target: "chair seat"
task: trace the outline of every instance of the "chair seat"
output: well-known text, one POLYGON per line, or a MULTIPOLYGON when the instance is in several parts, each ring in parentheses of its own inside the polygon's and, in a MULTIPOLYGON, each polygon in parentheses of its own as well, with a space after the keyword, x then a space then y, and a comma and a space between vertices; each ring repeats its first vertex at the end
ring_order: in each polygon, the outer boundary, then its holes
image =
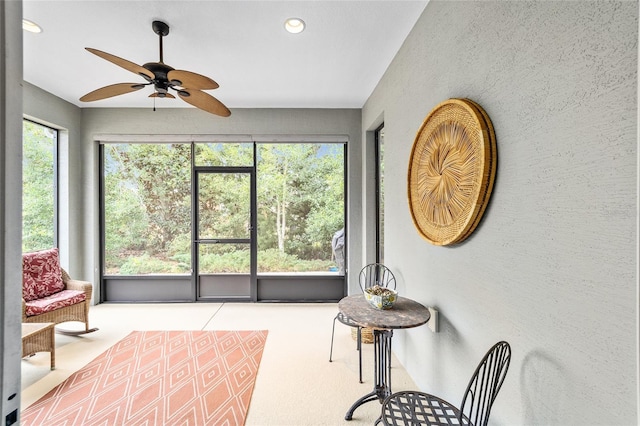
POLYGON ((40 315, 47 312, 51 312, 55 310, 82 302, 86 301, 86 295, 84 292, 75 290, 63 290, 46 297, 26 302, 25 312, 26 316, 31 316, 40 315))
POLYGON ((352 319, 345 315, 339 312, 336 317, 337 320, 342 323, 348 326, 355 327, 359 327, 359 325, 355 323, 352 319))
MULTIPOLYGON (((381 415, 381 419, 384 425, 388 426, 411 425, 409 426, 426 425, 460 425, 459 417, 461 412, 456 407, 445 400, 433 395, 416 391, 407 391, 405 392, 398 392, 388 397, 383 404, 383 410, 381 415)), ((462 424, 467 425, 470 424, 465 417, 462 424)))

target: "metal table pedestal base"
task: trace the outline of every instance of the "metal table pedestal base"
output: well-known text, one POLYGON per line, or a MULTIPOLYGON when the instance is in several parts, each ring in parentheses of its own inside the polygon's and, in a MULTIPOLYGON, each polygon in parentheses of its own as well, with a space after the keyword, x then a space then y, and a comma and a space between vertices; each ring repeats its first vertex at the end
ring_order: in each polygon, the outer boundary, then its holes
POLYGON ((374 339, 374 378, 375 382, 373 391, 365 395, 356 401, 347 412, 345 416, 346 421, 352 420, 353 412, 360 406, 366 403, 378 399, 381 404, 385 398, 391 394, 391 341, 393 334, 393 330, 381 330, 373 329, 374 339))

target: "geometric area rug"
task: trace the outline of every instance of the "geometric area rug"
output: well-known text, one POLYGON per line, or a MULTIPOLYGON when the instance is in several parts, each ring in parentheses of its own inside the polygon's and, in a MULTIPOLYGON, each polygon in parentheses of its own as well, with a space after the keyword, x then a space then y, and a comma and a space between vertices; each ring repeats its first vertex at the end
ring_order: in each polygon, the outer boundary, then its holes
POLYGON ((244 425, 268 331, 134 331, 57 386, 21 413, 21 425, 171 425, 196 426, 205 425, 233 426, 244 425))

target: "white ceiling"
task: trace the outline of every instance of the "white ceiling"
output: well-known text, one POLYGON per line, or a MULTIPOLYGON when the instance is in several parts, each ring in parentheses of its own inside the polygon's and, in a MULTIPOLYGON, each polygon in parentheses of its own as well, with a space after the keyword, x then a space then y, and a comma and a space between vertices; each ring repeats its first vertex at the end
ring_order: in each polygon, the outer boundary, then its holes
MULTIPOLYGON (((53 0, 23 0, 23 17, 39 24, 44 30, 39 34, 24 32, 24 80, 80 107, 151 107, 154 101, 147 96, 152 92, 151 86, 135 92, 100 101, 85 103, 78 100, 82 95, 100 87, 121 82, 144 83, 142 78, 86 51, 83 47, 92 47, 140 64, 159 61, 159 38, 150 27, 153 20, 161 20, 170 25, 170 34, 163 40, 164 62, 172 67, 206 75, 220 84, 220 88, 209 92, 230 108, 361 108, 427 4, 428 0, 324 1, 242 1, 141 0, 135 1, 53 0), (299 17, 307 23, 306 30, 298 35, 286 33, 283 22, 289 17, 299 17)), ((156 107, 191 107, 179 99, 157 99, 156 107)))

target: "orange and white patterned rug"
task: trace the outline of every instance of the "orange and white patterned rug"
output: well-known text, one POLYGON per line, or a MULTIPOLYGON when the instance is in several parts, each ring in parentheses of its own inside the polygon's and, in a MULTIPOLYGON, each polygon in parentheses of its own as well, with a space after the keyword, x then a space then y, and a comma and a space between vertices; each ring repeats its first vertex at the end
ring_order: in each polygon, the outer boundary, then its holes
POLYGON ((21 413, 21 425, 199 425, 244 425, 267 335, 267 331, 134 331, 53 389, 21 413))

